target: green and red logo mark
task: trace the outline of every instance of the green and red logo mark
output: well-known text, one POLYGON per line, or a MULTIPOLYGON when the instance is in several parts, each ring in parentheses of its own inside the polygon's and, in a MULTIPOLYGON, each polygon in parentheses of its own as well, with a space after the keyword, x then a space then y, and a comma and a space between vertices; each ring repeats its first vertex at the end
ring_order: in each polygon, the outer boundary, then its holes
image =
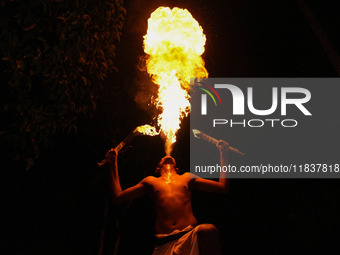
MULTIPOLYGON (((205 92, 206 93, 211 97, 216 107, 217 107, 217 103, 215 98, 214 95, 216 96, 219 101, 221 106, 222 106, 222 102, 220 97, 216 90, 211 86, 207 84, 204 84, 200 82, 197 83, 201 85, 198 88, 205 92), (210 92, 211 91, 213 92, 210 92)), ((207 100, 206 94, 202 94, 202 101, 204 101, 206 105, 206 100, 207 100)))

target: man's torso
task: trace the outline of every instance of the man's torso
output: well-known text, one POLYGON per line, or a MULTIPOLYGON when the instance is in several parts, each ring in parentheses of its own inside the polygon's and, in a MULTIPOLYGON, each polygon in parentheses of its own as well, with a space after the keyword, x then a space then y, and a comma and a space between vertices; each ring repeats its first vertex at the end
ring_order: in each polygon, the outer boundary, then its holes
POLYGON ((190 173, 180 175, 176 174, 167 176, 156 177, 147 178, 146 184, 150 187, 151 192, 151 196, 154 202, 156 211, 156 216, 155 233, 158 234, 163 233, 165 234, 177 229, 181 230, 189 225, 196 225, 197 222, 192 212, 191 201, 191 192, 189 187, 190 173))

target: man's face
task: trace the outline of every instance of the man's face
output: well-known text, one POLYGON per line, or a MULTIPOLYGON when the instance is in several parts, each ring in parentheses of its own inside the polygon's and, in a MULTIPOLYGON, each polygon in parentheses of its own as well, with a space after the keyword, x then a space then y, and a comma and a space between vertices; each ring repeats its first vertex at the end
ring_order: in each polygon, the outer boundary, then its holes
POLYGON ((166 156, 162 158, 159 164, 159 165, 163 167, 163 166, 168 165, 174 165, 172 166, 176 167, 176 163, 174 158, 170 156, 166 156))

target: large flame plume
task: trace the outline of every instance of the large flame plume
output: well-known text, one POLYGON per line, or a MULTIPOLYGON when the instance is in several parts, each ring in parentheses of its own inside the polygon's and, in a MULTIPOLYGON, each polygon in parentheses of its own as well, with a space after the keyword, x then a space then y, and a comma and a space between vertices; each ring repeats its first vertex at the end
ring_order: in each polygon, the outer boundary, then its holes
POLYGON ((144 50, 148 57, 146 63, 147 71, 152 78, 153 82, 158 85, 158 96, 152 101, 160 111, 157 121, 160 130, 166 139, 165 146, 166 155, 170 155, 172 149, 172 145, 176 140, 176 133, 180 126, 181 120, 190 113, 189 93, 190 87, 190 78, 206 78, 208 73, 204 66, 204 61, 201 56, 204 52, 206 39, 202 28, 199 24, 192 16, 188 10, 178 8, 158 7, 151 15, 148 21, 148 28, 147 33, 144 37, 144 50))

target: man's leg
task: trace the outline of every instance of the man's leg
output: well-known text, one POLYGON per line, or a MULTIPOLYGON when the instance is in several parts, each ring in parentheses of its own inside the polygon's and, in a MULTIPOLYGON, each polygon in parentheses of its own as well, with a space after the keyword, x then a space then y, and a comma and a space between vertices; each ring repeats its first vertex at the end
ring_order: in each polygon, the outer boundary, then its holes
POLYGON ((214 225, 210 224, 202 224, 200 225, 199 225, 196 234, 197 232, 197 237, 199 250, 199 254, 202 255, 220 255, 222 254, 221 250, 221 246, 219 232, 217 228, 214 225))

